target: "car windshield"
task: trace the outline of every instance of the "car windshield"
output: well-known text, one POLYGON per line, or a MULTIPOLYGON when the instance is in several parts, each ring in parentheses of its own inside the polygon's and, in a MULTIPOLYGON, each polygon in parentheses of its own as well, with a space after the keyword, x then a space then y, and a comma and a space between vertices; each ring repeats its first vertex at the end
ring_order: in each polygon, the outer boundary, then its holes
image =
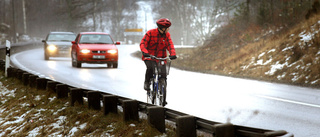
POLYGON ((109 36, 111 35, 101 34, 84 34, 81 36, 80 43, 87 43, 102 44, 113 44, 113 41, 111 37, 109 36))
POLYGON ((47 39, 49 41, 74 41, 76 37, 76 35, 74 34, 50 34, 47 39))

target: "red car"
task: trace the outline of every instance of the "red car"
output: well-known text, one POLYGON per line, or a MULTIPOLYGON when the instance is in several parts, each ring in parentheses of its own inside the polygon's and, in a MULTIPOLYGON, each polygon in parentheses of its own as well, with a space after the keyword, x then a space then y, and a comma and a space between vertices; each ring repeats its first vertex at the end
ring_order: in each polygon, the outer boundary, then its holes
POLYGON ((107 64, 109 68, 110 67, 117 68, 118 66, 118 50, 116 46, 116 45, 120 45, 120 42, 114 42, 112 38, 109 34, 101 32, 82 32, 77 35, 75 41, 72 41, 72 48, 71 52, 72 62, 72 66, 75 67, 80 68, 83 62, 84 63, 103 64, 107 64))

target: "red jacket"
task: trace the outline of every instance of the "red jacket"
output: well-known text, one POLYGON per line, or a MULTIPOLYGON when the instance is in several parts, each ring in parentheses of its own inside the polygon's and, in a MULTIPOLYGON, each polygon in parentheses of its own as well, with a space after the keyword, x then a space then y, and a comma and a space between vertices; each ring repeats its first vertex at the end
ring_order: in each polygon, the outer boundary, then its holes
MULTIPOLYGON (((150 55, 154 55, 154 56, 162 58, 167 57, 167 53, 166 50, 168 50, 170 54, 170 56, 172 56, 176 55, 175 49, 169 32, 167 32, 165 36, 162 37, 160 34, 158 29, 152 29, 148 31, 147 31, 140 43, 140 48, 142 52, 147 53, 150 55)), ((151 60, 149 59, 145 59, 143 55, 142 58, 144 60, 151 60)))

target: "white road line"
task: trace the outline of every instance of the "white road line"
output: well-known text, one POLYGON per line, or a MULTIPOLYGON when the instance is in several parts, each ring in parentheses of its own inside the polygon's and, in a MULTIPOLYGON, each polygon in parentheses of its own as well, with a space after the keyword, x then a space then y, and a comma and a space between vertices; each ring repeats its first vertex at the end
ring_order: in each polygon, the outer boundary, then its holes
POLYGON ((21 64, 19 63, 21 62, 17 61, 16 56, 20 55, 21 53, 22 55, 22 52, 18 52, 20 53, 17 53, 11 56, 10 58, 13 64, 17 66, 19 66, 17 67, 26 71, 32 71, 30 70, 29 69, 25 67, 21 64))
POLYGON ((33 74, 36 75, 38 75, 40 77, 45 77, 43 75, 39 73, 29 69, 20 63, 16 58, 16 56, 17 56, 23 53, 24 52, 20 52, 15 54, 14 54, 11 56, 10 57, 11 62, 18 67, 18 68, 33 74))
POLYGON ((307 103, 296 101, 285 99, 273 97, 261 95, 255 95, 262 98, 266 98, 267 99, 280 101, 290 103, 302 105, 307 106, 313 107, 320 108, 320 105, 313 104, 307 103))

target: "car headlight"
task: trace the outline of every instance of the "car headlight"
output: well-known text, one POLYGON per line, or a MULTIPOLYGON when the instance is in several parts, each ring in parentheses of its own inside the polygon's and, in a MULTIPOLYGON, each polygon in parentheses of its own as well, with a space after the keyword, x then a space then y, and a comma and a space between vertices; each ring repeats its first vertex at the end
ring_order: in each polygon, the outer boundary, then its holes
POLYGON ((51 52, 52 52, 57 50, 57 46, 55 45, 48 45, 47 49, 51 52))
POLYGON ((90 53, 90 50, 86 49, 82 49, 81 51, 80 49, 80 52, 85 54, 90 53))
POLYGON ((117 53, 117 50, 108 50, 107 53, 113 54, 117 53))

